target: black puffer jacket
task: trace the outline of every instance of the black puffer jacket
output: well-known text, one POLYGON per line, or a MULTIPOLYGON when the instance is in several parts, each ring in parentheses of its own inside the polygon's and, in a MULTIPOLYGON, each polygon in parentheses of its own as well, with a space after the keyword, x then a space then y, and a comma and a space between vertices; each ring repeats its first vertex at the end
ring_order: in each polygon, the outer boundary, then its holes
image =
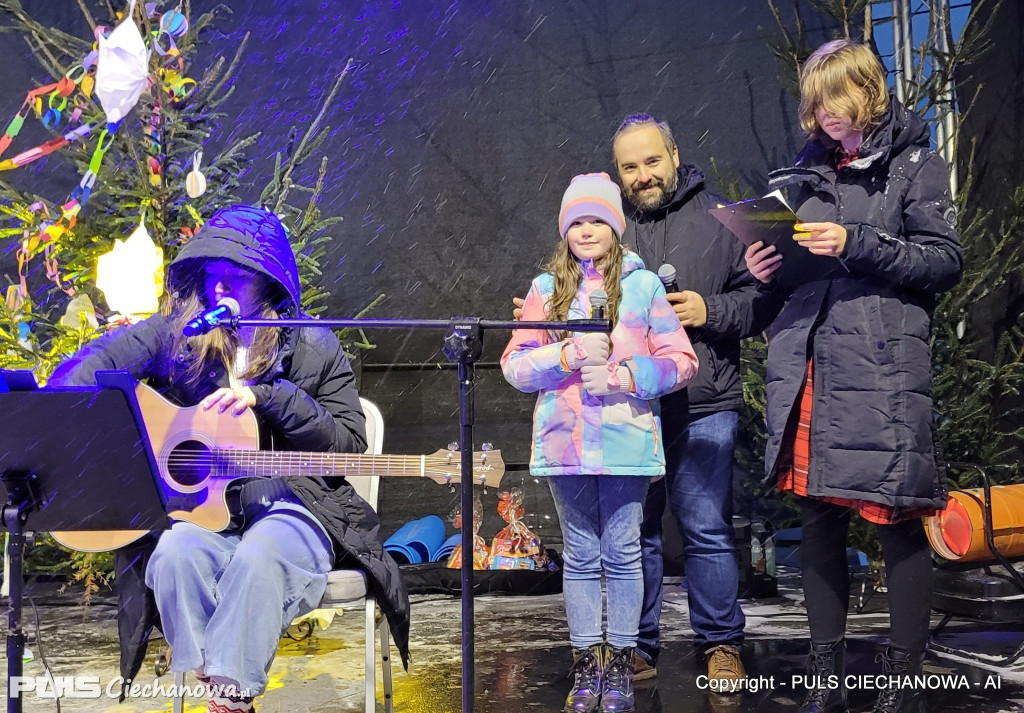
POLYGON ((703 297, 707 306, 707 322, 703 327, 686 329, 699 361, 698 373, 686 388, 661 398, 663 417, 670 421, 693 420, 719 411, 740 409, 743 402, 739 371, 740 339, 763 331, 777 310, 774 295, 758 292, 757 282, 745 268, 743 244, 706 211, 727 201, 705 190, 705 177, 695 166, 683 164, 678 170, 678 186, 669 203, 658 210, 643 212, 624 199, 624 210, 629 218, 622 242, 636 250, 648 269, 655 272, 666 262, 676 268, 678 289, 695 291, 703 297))
POLYGON ((769 331, 767 382, 768 441, 765 464, 769 475, 775 471, 783 436, 804 378, 809 356, 813 354, 814 372, 809 494, 871 501, 899 507, 941 507, 946 499, 944 468, 937 451, 931 395, 930 326, 936 294, 953 286, 962 274, 962 258, 945 161, 929 148, 929 132, 924 122, 893 99, 887 115, 861 146, 860 158, 837 172, 833 148, 813 141, 804 148, 794 167, 772 173, 772 188, 789 187, 790 201, 803 221, 827 221, 842 224, 848 231, 842 258, 851 273, 838 279, 814 281, 796 287, 769 331))
MULTIPOLYGON (((366 450, 365 424, 351 367, 335 335, 327 329, 285 329, 276 363, 252 388, 258 402, 254 411, 269 431, 276 450, 359 452, 366 450)), ((288 479, 289 487, 332 537, 337 568, 357 567, 367 572, 369 584, 387 617, 403 662, 408 666, 409 597, 397 565, 384 550, 378 535, 380 523, 376 514, 343 478, 304 477, 288 479)), ((210 365, 196 380, 188 379, 183 366, 192 361, 186 344, 174 351, 175 338, 169 317, 158 314, 138 324, 111 333, 91 343, 56 370, 49 383, 57 385, 92 385, 97 370, 126 370, 182 406, 192 406, 217 389, 230 385, 224 365, 210 365)), ((288 316, 298 316, 299 279, 289 240, 264 210, 235 208, 215 214, 176 258, 168 272, 168 289, 180 289, 196 271, 195 261, 228 260, 271 277, 286 296, 288 316)), ((149 552, 147 547, 132 547, 119 554, 119 628, 122 633, 122 675, 131 679, 138 670, 152 621, 129 620, 156 614, 150 591, 138 591, 149 552)))

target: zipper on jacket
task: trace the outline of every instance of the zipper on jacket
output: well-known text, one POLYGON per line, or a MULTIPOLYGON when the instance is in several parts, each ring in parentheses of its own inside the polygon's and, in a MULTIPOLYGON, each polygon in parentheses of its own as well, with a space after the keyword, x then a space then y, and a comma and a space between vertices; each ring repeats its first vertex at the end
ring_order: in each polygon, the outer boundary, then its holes
POLYGON ((654 416, 653 410, 649 410, 648 415, 651 421, 651 428, 654 440, 654 454, 656 457, 659 453, 660 444, 659 431, 657 421, 654 416))
POLYGON ((705 343, 708 349, 709 359, 711 364, 712 380, 712 386, 717 389, 717 385, 720 377, 719 361, 710 343, 705 343))

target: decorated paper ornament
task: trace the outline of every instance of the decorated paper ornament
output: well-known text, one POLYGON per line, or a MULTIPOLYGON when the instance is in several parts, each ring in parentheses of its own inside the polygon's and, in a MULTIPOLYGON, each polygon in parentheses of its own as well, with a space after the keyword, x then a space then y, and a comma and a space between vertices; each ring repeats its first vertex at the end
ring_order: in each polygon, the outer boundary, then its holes
POLYGON ((108 307, 123 315, 147 315, 157 311, 163 288, 163 250, 154 244, 142 222, 126 240, 116 240, 111 251, 101 256, 98 261, 96 285, 104 294, 108 307))
POLYGON ((28 351, 34 351, 35 342, 28 319, 32 311, 32 303, 25 290, 20 285, 9 285, 4 298, 7 310, 12 314, 21 314, 16 320, 17 339, 19 346, 28 351))
POLYGON ((185 185, 187 194, 192 198, 197 198, 204 194, 207 186, 206 178, 199 168, 201 168, 202 150, 197 150, 193 157, 193 166, 192 171, 186 176, 185 185))
POLYGON ((130 0, 124 20, 105 38, 98 32, 98 56, 94 90, 100 101, 109 123, 117 123, 127 115, 136 104, 142 92, 146 88, 148 79, 149 52, 133 17, 136 0, 130 0))
MULTIPOLYGON (((158 28, 154 33, 153 47, 160 56, 181 56, 174 39, 179 38, 188 31, 189 25, 186 15, 177 10, 166 11, 160 18, 158 28)), ((152 17, 156 6, 152 6, 153 12, 150 12, 152 5, 147 4, 147 13, 152 17)))
POLYGON ((79 292, 71 299, 65 312, 60 321, 60 325, 73 329, 81 329, 83 325, 93 329, 98 329, 98 324, 93 303, 85 292, 79 292))
POLYGON ((160 31, 166 32, 174 37, 179 37, 187 32, 189 25, 187 18, 184 14, 176 10, 171 10, 164 13, 161 17, 159 25, 160 31))

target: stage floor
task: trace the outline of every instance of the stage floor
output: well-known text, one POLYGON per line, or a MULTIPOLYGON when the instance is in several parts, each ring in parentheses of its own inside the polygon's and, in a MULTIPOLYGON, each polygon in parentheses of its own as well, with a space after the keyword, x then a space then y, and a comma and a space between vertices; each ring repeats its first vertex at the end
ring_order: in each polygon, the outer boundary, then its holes
MULTIPOLYGON (((637 683, 637 713, 676 712, 736 713, 790 711, 803 697, 801 676, 808 638, 797 573, 781 574, 779 597, 744 601, 749 636, 743 655, 752 689, 742 694, 720 695, 700 688, 697 677, 706 671, 690 645, 684 585, 668 585, 663 623, 665 643, 655 680, 637 683)), ((561 595, 537 597, 485 596, 476 599, 476 711, 481 713, 559 711, 570 683, 566 677, 570 659, 561 595)), ((353 712, 363 710, 361 612, 350 611, 307 641, 283 643, 272 670, 270 689, 257 703, 257 710, 267 712, 353 712)), ((399 713, 454 713, 461 710, 460 600, 449 597, 413 597, 412 666, 408 674, 397 667, 394 677, 395 710, 399 713)), ((44 651, 56 676, 97 676, 103 689, 117 675, 118 655, 114 599, 105 596, 84 610, 74 594, 55 595, 51 585, 36 588, 44 651)), ((935 687, 928 691, 928 713, 960 711, 994 713, 1024 710, 1024 661, 1006 669, 931 652, 925 669, 935 687)), ((860 614, 851 614, 848 673, 862 676, 862 687, 851 692, 852 711, 868 709, 875 693, 867 688, 881 669, 875 658, 883 643, 887 620, 884 595, 875 595, 860 614)), ((984 631, 977 626, 950 624, 941 641, 994 655, 1011 653, 1024 638, 1024 631, 984 631)), ((167 698, 141 696, 120 704, 105 697, 63 699, 62 711, 137 713, 170 710, 167 698)), ((30 605, 25 614, 34 660, 26 664, 26 676, 44 676, 30 605)), ((24 713, 57 710, 54 701, 26 694, 24 713)), ((155 640, 138 684, 154 683, 153 662, 163 642, 155 640)), ((204 700, 188 698, 186 712, 206 711, 204 700)), ((169 673, 158 680, 168 687, 172 682, 169 673)))

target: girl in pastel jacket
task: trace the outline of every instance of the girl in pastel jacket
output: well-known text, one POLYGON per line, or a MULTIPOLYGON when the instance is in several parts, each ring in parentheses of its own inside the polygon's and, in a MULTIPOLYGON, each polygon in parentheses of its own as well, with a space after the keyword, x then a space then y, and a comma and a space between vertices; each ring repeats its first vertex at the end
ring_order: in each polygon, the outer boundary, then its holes
POLYGON ((563 197, 559 219, 561 240, 544 273, 535 279, 523 307, 523 321, 581 319, 590 317, 591 297, 596 289, 607 292, 612 333, 558 334, 538 329, 516 329, 501 359, 504 377, 521 392, 540 392, 535 412, 530 470, 534 476, 548 476, 564 537, 564 594, 574 660, 574 685, 566 702, 566 710, 614 712, 633 710, 632 669, 643 595, 640 542, 642 507, 650 478, 665 474, 665 462, 657 397, 685 386, 697 372, 697 357, 668 301, 660 280, 618 242, 625 228, 620 190, 604 173, 575 176, 563 197), (607 635, 602 628, 602 574, 607 581, 607 635))

